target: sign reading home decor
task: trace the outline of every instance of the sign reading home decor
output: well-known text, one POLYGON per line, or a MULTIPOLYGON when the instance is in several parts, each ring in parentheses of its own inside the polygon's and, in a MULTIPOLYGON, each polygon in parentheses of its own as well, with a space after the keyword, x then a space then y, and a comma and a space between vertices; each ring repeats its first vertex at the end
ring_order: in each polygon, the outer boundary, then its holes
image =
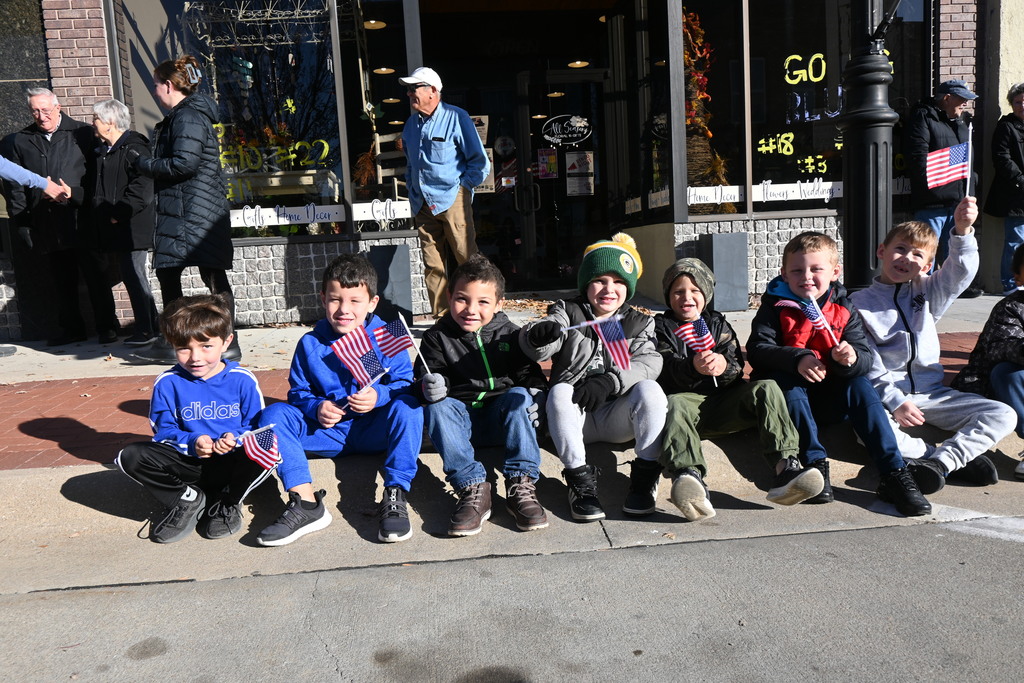
POLYGON ((589 138, 592 133, 592 127, 586 118, 576 115, 560 115, 548 119, 543 126, 542 135, 545 139, 555 145, 575 145, 589 138))
MULTIPOLYGON (((299 207, 274 206, 273 208, 246 205, 240 209, 231 210, 231 227, 261 228, 266 226, 334 222, 344 222, 346 208, 342 205, 318 205, 310 203, 299 207)), ((389 223, 394 220, 411 217, 411 207, 409 201, 375 200, 371 202, 356 203, 352 205, 353 220, 358 221, 375 221, 379 223, 389 223)))

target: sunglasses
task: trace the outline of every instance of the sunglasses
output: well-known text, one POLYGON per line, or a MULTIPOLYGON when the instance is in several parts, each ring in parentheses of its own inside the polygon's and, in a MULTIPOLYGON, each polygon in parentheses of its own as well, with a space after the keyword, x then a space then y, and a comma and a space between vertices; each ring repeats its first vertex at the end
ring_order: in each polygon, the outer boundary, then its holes
POLYGON ((413 92, 420 88, 425 87, 430 87, 429 84, 423 83, 416 84, 407 86, 407 92, 413 92))

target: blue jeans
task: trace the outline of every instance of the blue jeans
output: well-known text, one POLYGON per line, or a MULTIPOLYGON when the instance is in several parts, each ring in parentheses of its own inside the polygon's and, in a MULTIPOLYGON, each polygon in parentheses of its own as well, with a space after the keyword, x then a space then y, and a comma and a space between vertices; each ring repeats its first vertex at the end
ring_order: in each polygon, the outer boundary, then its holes
POLYGON ((423 434, 423 414, 416 399, 408 395, 399 395, 388 403, 369 412, 342 421, 330 428, 324 428, 316 421, 307 420, 299 409, 287 403, 272 404, 263 410, 259 419, 260 426, 274 424, 282 461, 277 468, 286 491, 305 483, 313 483, 306 453, 331 458, 344 455, 386 453, 382 473, 385 486, 397 486, 408 492, 418 468, 418 458, 423 434))
POLYGON ((1000 276, 1004 291, 1018 288, 1012 270, 1012 260, 1013 254, 1017 247, 1024 243, 1024 216, 1009 216, 1004 219, 1004 246, 1002 255, 1000 276))
POLYGON ((817 423, 830 424, 848 417, 882 475, 900 469, 905 465, 885 409, 869 380, 863 376, 849 378, 831 377, 820 383, 809 383, 797 374, 780 373, 772 376, 782 391, 795 426, 799 435, 801 456, 806 464, 826 458, 827 454, 819 439, 817 423))
POLYGON ((955 207, 949 208, 937 208, 921 209, 915 212, 914 219, 928 224, 935 231, 939 241, 935 262, 935 266, 940 265, 948 255, 948 244, 950 233, 954 225, 953 215, 955 207))
POLYGON ((528 476, 532 479, 539 478, 540 454, 535 429, 527 414, 527 409, 534 401, 526 388, 514 387, 505 393, 488 401, 481 408, 470 408, 460 400, 449 397, 424 407, 426 427, 431 440, 443 459, 443 471, 456 492, 486 480, 486 472, 482 464, 476 459, 474 447, 504 446, 506 453, 504 471, 505 477, 528 476))
POLYGON ((1010 406, 1017 413, 1017 421, 1016 432, 1018 436, 1024 437, 1024 366, 1011 362, 1004 362, 995 365, 990 374, 990 384, 992 391, 992 397, 1010 406))

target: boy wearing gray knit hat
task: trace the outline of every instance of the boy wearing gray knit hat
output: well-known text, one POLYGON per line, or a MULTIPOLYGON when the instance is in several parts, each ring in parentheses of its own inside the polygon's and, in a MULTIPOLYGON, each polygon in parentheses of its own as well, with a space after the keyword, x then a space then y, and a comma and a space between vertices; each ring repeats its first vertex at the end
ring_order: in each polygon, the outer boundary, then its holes
POLYGON ((767 495, 769 501, 783 505, 794 505, 820 493, 824 485, 823 475, 815 468, 802 466, 798 458, 799 439, 782 394, 775 382, 770 380, 747 382, 743 379, 743 357, 734 330, 723 315, 711 307, 716 279, 707 265, 697 258, 682 258, 667 269, 662 280, 665 301, 670 311, 655 316, 655 331, 658 351, 664 360, 659 381, 668 396, 668 413, 660 461, 673 481, 670 499, 690 522, 715 516, 704 480, 707 474, 707 465, 702 452, 701 439, 723 436, 756 426, 765 458, 775 467, 775 480, 767 495))

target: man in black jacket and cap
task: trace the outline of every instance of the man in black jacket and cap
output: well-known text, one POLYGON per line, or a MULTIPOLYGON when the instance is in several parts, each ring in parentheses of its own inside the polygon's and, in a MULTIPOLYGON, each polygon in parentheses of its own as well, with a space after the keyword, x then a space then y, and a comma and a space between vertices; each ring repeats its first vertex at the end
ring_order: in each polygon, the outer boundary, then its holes
MULTIPOLYGON (((938 84, 934 97, 922 101, 912 110, 906 132, 906 146, 907 168, 911 184, 911 203, 915 212, 914 219, 929 224, 940 238, 936 265, 945 259, 950 231, 953 226, 953 212, 965 194, 966 188, 960 180, 931 188, 928 187, 926 169, 928 153, 957 145, 968 141, 971 115, 965 111, 969 102, 979 97, 969 89, 964 80, 949 80, 938 84)), ((960 297, 967 298, 979 296, 984 290, 972 284, 960 297)), ((977 174, 971 171, 970 188, 977 188, 977 174)))

